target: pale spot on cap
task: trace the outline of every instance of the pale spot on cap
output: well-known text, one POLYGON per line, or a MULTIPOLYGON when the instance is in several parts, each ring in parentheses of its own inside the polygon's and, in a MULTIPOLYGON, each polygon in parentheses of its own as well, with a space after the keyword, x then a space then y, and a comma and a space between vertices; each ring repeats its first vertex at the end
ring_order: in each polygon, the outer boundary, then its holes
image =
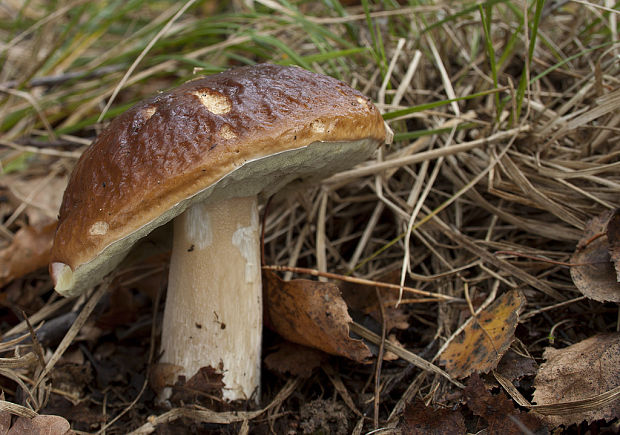
POLYGON ((360 97, 357 97, 356 99, 358 103, 359 103, 367 108, 368 107, 368 103, 367 102, 364 98, 360 97))
POLYGON ((149 119, 154 115, 157 110, 157 108, 153 106, 148 106, 150 107, 147 107, 142 110, 142 114, 144 118, 145 121, 149 119))
POLYGON ((326 127, 324 123, 320 120, 316 120, 312 122, 311 127, 312 131, 316 133, 323 133, 326 131, 326 127))
POLYGON ((193 92, 193 95, 197 96, 202 104, 211 112, 215 114, 224 114, 230 112, 232 104, 228 97, 212 90, 208 89, 202 89, 193 92))
POLYGON ((106 222, 102 221, 98 221, 93 224, 89 229, 89 234, 94 236, 98 236, 105 235, 107 232, 109 228, 109 224, 106 222))
POLYGON ((219 134, 222 138, 227 139, 232 139, 237 138, 237 134, 235 133, 230 125, 226 124, 224 125, 223 125, 219 131, 219 134))

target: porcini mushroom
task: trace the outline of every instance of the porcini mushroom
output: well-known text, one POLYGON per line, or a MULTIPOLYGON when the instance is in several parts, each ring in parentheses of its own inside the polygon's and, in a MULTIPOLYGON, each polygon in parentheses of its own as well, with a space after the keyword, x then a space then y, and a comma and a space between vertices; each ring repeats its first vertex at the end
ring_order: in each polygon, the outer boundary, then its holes
POLYGON ((177 365, 188 379, 203 366, 223 371, 223 398, 230 400, 259 398, 262 314, 257 197, 270 194, 295 181, 314 181, 364 161, 386 140, 386 130, 381 115, 369 99, 338 80, 298 68, 265 64, 235 69, 189 82, 138 104, 111 122, 79 159, 65 191, 49 269, 57 291, 66 296, 76 296, 114 269, 138 240, 174 218, 174 237, 162 334, 162 361, 177 365))

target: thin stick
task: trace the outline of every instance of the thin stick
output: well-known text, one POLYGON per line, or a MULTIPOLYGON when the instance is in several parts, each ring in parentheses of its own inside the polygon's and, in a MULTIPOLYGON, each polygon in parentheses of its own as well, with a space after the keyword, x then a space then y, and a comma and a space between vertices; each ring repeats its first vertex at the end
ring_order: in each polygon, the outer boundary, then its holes
POLYGON ((514 251, 506 250, 501 251, 496 251, 495 254, 498 255, 510 255, 529 259, 541 262, 557 265, 569 267, 585 266, 595 264, 593 263, 573 263, 560 261, 556 260, 552 260, 547 258, 528 254, 521 253, 514 251))
POLYGON ((530 318, 540 313, 544 312, 564 306, 570 304, 586 299, 585 295, 576 298, 552 305, 542 308, 520 315, 520 322, 530 318))
POLYGON ((334 279, 341 281, 364 285, 374 286, 396 290, 401 290, 417 294, 440 299, 444 301, 462 302, 463 299, 441 294, 408 287, 402 287, 398 285, 342 275, 326 272, 321 272, 317 270, 305 268, 274 265, 270 266, 263 266, 263 269, 284 272, 288 271, 300 274, 308 274, 314 276, 319 276, 327 278, 334 279))
POLYGON ((130 435, 138 435, 149 434, 155 431, 158 425, 167 423, 182 418, 186 418, 198 422, 222 424, 228 424, 245 420, 250 420, 255 418, 267 411, 278 406, 288 398, 293 392, 297 390, 301 382, 301 378, 289 379, 289 380, 268 406, 255 411, 217 412, 201 407, 197 409, 191 408, 174 408, 158 416, 149 416, 146 423, 141 426, 130 433, 130 435))

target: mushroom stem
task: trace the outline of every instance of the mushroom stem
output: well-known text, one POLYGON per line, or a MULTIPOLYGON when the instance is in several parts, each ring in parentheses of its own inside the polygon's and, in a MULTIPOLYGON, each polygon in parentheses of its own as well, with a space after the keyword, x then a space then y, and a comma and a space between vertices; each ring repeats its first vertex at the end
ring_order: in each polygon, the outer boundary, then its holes
POLYGON ((261 338, 262 332, 262 299, 257 202, 256 197, 230 199, 213 204, 196 204, 175 219, 172 256, 170 266, 168 290, 162 329, 162 362, 169 363, 182 367, 180 374, 188 379, 203 367, 210 367, 223 374, 224 388, 222 392, 224 400, 259 399, 261 338))

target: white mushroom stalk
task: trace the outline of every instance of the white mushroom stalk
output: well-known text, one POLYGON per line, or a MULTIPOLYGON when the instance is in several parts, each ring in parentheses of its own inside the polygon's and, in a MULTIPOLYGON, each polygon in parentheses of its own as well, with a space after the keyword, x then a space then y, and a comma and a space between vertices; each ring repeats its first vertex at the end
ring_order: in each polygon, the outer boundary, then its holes
POLYGON ((210 205, 197 203, 174 220, 174 236, 167 297, 162 330, 162 362, 170 363, 180 367, 180 373, 188 379, 203 367, 210 367, 222 372, 224 385, 222 396, 227 400, 259 399, 262 319, 262 304, 259 229, 256 197, 230 199, 210 205))

